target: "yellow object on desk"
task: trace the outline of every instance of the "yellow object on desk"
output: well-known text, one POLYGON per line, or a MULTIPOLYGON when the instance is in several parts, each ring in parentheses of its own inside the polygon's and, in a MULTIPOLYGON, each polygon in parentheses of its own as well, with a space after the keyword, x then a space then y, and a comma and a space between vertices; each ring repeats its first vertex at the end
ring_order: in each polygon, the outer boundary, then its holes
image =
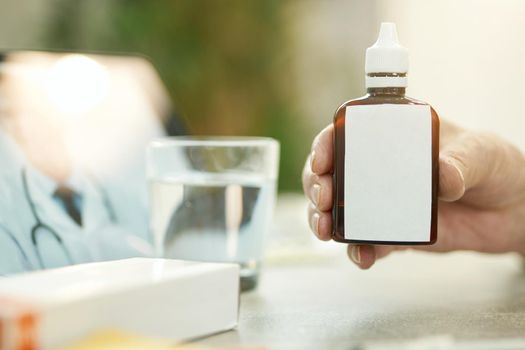
POLYGON ((60 349, 61 350, 203 350, 206 348, 187 345, 178 345, 165 341, 153 338, 146 337, 125 332, 113 330, 108 330, 95 333, 87 338, 71 345, 60 349))

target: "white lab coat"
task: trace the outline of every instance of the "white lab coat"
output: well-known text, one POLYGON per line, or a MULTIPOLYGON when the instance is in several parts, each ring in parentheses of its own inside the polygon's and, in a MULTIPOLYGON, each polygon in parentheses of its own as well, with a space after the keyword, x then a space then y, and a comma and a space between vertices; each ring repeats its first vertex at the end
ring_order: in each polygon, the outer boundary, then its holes
POLYGON ((4 275, 29 270, 62 266, 70 264, 148 255, 152 250, 147 243, 112 220, 111 209, 111 202, 107 197, 105 191, 86 173, 76 172, 75 189, 82 197, 82 227, 76 224, 52 196, 56 184, 25 161, 14 147, 13 142, 3 134, 3 145, 0 145, 0 153, 13 152, 7 160, 4 153, 0 157, 2 165, 0 172, 0 274, 4 275), (61 245, 48 230, 39 229, 36 235, 38 242, 37 246, 32 242, 31 233, 37 222, 30 206, 30 201, 34 203, 37 214, 43 224, 49 227, 62 238, 61 245), (22 171, 26 172, 29 191, 29 201, 24 191, 22 171), (44 266, 39 262, 38 251, 43 259, 44 266), (110 202, 108 207, 105 201, 110 202))

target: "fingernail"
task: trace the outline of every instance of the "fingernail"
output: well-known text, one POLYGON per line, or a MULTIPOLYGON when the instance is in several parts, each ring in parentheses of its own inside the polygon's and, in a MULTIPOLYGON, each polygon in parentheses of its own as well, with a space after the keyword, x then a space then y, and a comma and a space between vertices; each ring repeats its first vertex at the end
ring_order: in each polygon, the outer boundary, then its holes
POLYGON ((445 167, 448 166, 454 170, 457 174, 457 178, 453 177, 455 176, 440 177, 440 180, 444 180, 445 189, 448 187, 448 191, 449 193, 446 199, 453 200, 457 200, 463 196, 466 190, 465 178, 461 169, 461 166, 452 158, 448 157, 444 159, 445 167))
POLYGON ((310 158, 310 167, 312 170, 313 172, 314 160, 315 162, 316 153, 314 149, 311 153, 310 158))
POLYGON ((361 257, 360 246, 352 246, 350 253, 350 257, 353 262, 357 264, 360 264, 361 261, 361 257))
POLYGON ((313 202, 315 206, 317 206, 320 200, 320 194, 321 186, 318 184, 314 184, 312 187, 311 193, 311 197, 313 202))
POLYGON ((459 176, 461 180, 462 187, 461 188, 461 192, 464 193, 466 189, 465 186, 465 178, 463 172, 459 166, 455 164, 453 164, 453 165, 457 171, 459 176))
POLYGON ((317 236, 319 236, 319 226, 320 216, 317 212, 312 215, 311 224, 312 229, 316 235, 317 236))

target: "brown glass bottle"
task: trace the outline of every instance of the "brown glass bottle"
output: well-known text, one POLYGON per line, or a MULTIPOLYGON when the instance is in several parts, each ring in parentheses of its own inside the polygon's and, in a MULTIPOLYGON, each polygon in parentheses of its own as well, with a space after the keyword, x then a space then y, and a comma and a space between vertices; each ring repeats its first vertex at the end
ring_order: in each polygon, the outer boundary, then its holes
MULTIPOLYGON (((426 245, 433 244, 437 238, 437 208, 438 174, 439 132, 439 119, 437 114, 434 109, 430 106, 431 116, 431 120, 432 140, 431 144, 432 188, 431 219, 429 240, 420 242, 360 240, 345 239, 345 219, 344 214, 345 202, 344 198, 345 184, 345 133, 346 111, 348 106, 388 104, 415 105, 428 105, 427 103, 410 98, 405 96, 405 87, 373 87, 367 89, 367 94, 360 98, 346 102, 338 108, 334 116, 334 137, 333 144, 334 148, 333 171, 333 222, 332 237, 335 241, 347 243, 411 245, 426 245)), ((385 168, 386 177, 388 172, 385 168)))

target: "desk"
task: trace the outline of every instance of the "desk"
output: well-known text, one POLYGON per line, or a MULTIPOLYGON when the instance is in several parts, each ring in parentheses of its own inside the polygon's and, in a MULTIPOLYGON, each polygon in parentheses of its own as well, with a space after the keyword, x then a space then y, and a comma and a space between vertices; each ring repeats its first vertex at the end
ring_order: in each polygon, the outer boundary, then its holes
MULTIPOLYGON (((346 259, 344 246, 335 243, 313 242, 311 246, 302 246, 302 253, 289 254, 288 260, 282 254, 270 255, 257 290, 242 295, 238 329, 203 339, 196 344, 216 346, 262 346, 270 348, 317 349, 352 349, 353 346, 371 341, 397 341, 435 335, 450 335, 459 339, 525 337, 525 277, 521 258, 512 254, 495 256, 464 252, 459 252, 439 255, 412 251, 395 253, 381 261, 368 271, 361 271, 346 259)), ((296 223, 288 217, 276 219, 299 237, 310 237, 300 222, 304 221, 302 198, 296 198, 293 205, 280 204, 278 212, 285 214, 299 210, 296 223)))

